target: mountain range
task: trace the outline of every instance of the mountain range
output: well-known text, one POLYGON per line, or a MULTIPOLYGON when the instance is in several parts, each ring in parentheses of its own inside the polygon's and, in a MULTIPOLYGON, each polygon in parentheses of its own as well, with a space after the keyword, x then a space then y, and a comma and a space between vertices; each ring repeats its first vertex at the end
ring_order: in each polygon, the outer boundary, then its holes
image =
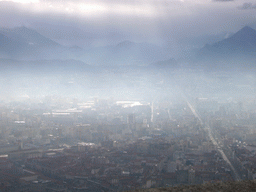
POLYGON ((231 36, 230 37, 218 42, 211 45, 205 45, 201 50, 200 49, 196 55, 196 61, 207 62, 209 61, 217 63, 218 62, 226 63, 226 64, 231 62, 234 63, 238 64, 244 61, 250 62, 250 63, 255 61, 256 57, 256 31, 250 27, 246 26, 231 36))
POLYGON ((50 39, 45 37, 34 30, 23 27, 17 27, 19 28, 7 29, 4 28, 0 29, 0 55, 2 58, 19 59, 44 59, 46 58, 51 59, 62 56, 61 52, 62 53, 66 48, 62 46, 54 41, 50 39))
POLYGON ((151 62, 155 62, 159 60, 168 58, 168 52, 162 48, 152 44, 148 43, 137 43, 129 41, 123 41, 118 44, 113 46, 109 46, 92 48, 86 51, 81 48, 77 46, 69 47, 64 46, 42 35, 36 31, 25 27, 17 27, 19 28, 7 29, 4 28, 0 29, 0 58, 8 59, 29 60, 56 59, 76 59, 88 63, 92 65, 137 65, 146 64, 151 62))
POLYGON ((171 53, 161 47, 148 43, 137 43, 129 41, 123 41, 118 44, 113 46, 109 46, 94 48, 84 53, 82 60, 83 60, 91 64, 100 65, 104 64, 105 65, 115 66, 134 65, 147 65, 154 62, 165 59, 169 59, 171 53))
MULTIPOLYGON (((69 47, 64 46, 42 35, 35 30, 24 27, 17 27, 19 28, 8 29, 4 28, 0 29, 0 58, 4 59, 25 60, 78 60, 91 65, 119 66, 130 65, 149 65, 162 68, 171 66, 172 69, 179 66, 178 61, 173 59, 170 52, 162 47, 157 46, 149 43, 137 43, 129 41, 124 41, 112 46, 98 47, 85 50, 77 46, 69 47)), ((234 63, 238 64, 245 60, 251 63, 255 61, 256 57, 256 31, 250 27, 246 26, 231 36, 210 45, 209 44, 205 45, 202 49, 198 50, 194 56, 193 61, 184 61, 192 64, 190 65, 208 65, 212 67, 216 67, 218 63, 223 63, 220 65, 229 65, 230 63, 234 63)))

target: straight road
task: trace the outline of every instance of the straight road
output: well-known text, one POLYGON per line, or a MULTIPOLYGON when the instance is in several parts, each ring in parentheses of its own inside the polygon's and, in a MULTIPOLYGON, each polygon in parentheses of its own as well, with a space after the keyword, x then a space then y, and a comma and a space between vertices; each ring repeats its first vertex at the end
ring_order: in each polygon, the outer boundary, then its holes
POLYGON ((222 149, 216 141, 212 134, 212 131, 208 123, 206 124, 204 126, 204 124, 200 116, 195 109, 184 95, 184 98, 188 106, 191 110, 194 115, 204 127, 205 131, 207 132, 209 137, 213 144, 218 150, 222 157, 230 167, 234 174, 235 180, 240 182, 241 178, 237 171, 231 163, 222 149))

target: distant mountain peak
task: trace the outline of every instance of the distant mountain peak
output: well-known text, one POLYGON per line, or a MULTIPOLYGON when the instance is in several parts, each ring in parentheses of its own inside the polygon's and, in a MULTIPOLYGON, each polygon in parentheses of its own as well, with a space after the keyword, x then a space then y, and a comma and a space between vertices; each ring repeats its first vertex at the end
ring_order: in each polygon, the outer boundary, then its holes
POLYGON ((252 28, 248 26, 246 26, 244 27, 233 35, 234 36, 229 37, 232 39, 243 39, 248 40, 248 38, 253 38, 251 37, 255 38, 256 36, 256 30, 255 30, 252 28))
POLYGON ((254 29, 248 26, 243 27, 241 30, 240 30, 237 32, 242 31, 251 32, 249 31, 253 32, 256 32, 254 29))
POLYGON ((251 50, 256 48, 256 30, 248 26, 245 26, 233 35, 228 38, 227 38, 212 45, 205 45, 205 47, 204 48, 209 50, 212 49, 213 49, 218 52, 219 49, 219 51, 224 50, 228 51, 235 50, 251 50))
POLYGON ((11 57, 9 58, 27 59, 31 59, 48 57, 55 58, 57 54, 62 56, 61 52, 65 50, 65 47, 62 46, 56 42, 42 35, 35 30, 22 26, 23 27, 7 28, 0 28, 0 42, 0 54, 3 53, 6 55, 6 58, 11 57))
POLYGON ((220 61, 226 61, 227 63, 232 62, 237 62, 242 60, 242 61, 250 63, 251 61, 255 60, 256 56, 255 54, 256 50, 256 30, 248 26, 245 26, 233 35, 223 40, 218 42, 211 45, 206 45, 200 50, 199 51, 197 55, 197 59, 203 61, 210 61, 210 59, 213 63, 217 63, 220 61))
POLYGON ((38 32, 32 29, 28 28, 24 26, 20 27, 18 27, 3 29, 3 30, 7 32, 20 33, 31 35, 38 34, 38 32))
POLYGON ((34 44, 42 46, 48 46, 46 47, 53 46, 61 46, 58 43, 42 35, 35 30, 24 26, 20 27, 18 27, 7 29, 3 29, 3 33, 4 31, 10 37, 14 38, 19 41, 23 41, 30 44, 34 44))

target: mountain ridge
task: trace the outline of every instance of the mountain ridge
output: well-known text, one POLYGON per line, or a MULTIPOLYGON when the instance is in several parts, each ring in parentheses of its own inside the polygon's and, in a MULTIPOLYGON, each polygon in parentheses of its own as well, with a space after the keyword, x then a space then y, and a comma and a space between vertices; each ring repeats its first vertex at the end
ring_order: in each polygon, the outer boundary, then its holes
POLYGON ((198 56, 201 57, 207 56, 218 57, 223 56, 227 57, 228 56, 232 56, 235 54, 240 54, 244 55, 249 54, 255 51, 256 49, 256 30, 255 30, 250 27, 246 26, 234 34, 230 37, 218 42, 213 44, 214 45, 205 45, 199 52, 198 56))
POLYGON ((208 183, 200 185, 188 185, 172 187, 161 188, 157 188, 143 189, 134 190, 132 191, 139 192, 168 192, 199 192, 197 191, 220 192, 248 192, 255 191, 256 187, 256 181, 254 180, 246 180, 242 181, 234 181, 215 183, 208 183))
MULTIPOLYGON (((154 64, 159 67, 168 66, 172 66, 174 69, 178 64, 168 59, 173 58, 172 53, 162 47, 148 43, 138 43, 128 40, 122 41, 115 45, 96 48, 85 50, 79 47, 66 47, 42 35, 35 30, 24 27, 17 27, 12 29, 0 28, 0 57, 4 58, 26 60, 59 59, 73 59, 80 60, 91 65, 119 66, 132 65, 137 65, 141 66, 154 64)), ((191 59, 191 67, 196 66, 201 66, 197 63, 206 63, 201 65, 211 65, 212 68, 220 61, 229 68, 230 63, 237 63, 238 66, 243 61, 248 61, 248 63, 252 63, 256 58, 256 31, 250 27, 246 26, 227 38, 211 45, 206 45, 196 53, 194 57, 189 58, 185 61, 187 62, 191 59)))
POLYGON ((40 59, 47 58, 51 59, 55 57, 56 58, 60 58, 61 54, 66 48, 54 41, 42 35, 35 30, 24 27, 17 27, 15 28, 1 28, 0 31, 1 36, 0 37, 0 54, 4 55, 4 58, 23 59, 40 59))

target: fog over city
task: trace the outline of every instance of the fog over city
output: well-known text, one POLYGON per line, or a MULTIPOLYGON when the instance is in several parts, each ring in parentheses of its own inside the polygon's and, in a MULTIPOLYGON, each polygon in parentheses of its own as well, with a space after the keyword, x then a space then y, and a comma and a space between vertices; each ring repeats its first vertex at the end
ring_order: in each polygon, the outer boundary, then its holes
POLYGON ((0 191, 132 191, 142 189, 248 180, 254 180, 256 176, 256 66, 256 0, 103 0, 0 0, 0 191))

